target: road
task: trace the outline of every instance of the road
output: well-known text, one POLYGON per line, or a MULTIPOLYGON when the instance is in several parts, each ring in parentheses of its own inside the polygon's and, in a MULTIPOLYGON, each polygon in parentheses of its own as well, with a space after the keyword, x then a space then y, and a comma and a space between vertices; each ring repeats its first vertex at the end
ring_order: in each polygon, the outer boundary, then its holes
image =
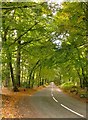
POLYGON ((53 82, 49 85, 49 86, 40 91, 36 92, 34 95, 30 96, 26 96, 21 99, 18 105, 19 111, 21 115, 22 113, 23 118, 86 118, 86 103, 84 103, 76 99, 65 94, 58 88, 57 87, 53 82))

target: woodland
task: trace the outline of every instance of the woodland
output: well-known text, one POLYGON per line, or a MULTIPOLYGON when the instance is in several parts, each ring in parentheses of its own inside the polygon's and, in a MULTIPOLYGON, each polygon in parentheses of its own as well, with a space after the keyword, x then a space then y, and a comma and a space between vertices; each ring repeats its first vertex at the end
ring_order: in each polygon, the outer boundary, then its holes
POLYGON ((1 59, 2 65, 2 82, 3 86, 7 87, 11 87, 14 91, 14 92, 19 91, 19 87, 28 88, 38 87, 42 85, 48 84, 53 81, 56 85, 62 85, 68 83, 71 85, 74 85, 84 89, 85 87, 88 88, 88 2, 64 2, 64 3, 60 5, 55 3, 43 2, 2 2, 2 25, 0 30, 1 34, 1 37, 0 42, 2 45, 1 53, 2 61, 1 59))

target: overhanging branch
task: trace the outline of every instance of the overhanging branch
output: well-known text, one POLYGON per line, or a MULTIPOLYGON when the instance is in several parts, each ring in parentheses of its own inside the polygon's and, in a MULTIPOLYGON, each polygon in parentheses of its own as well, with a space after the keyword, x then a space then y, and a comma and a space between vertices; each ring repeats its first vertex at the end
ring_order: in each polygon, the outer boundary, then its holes
POLYGON ((26 34, 29 32, 27 31, 30 31, 33 27, 39 23, 40 22, 35 22, 35 24, 33 25, 27 30, 16 39, 15 40, 14 42, 9 45, 10 47, 12 45, 22 37, 26 34))

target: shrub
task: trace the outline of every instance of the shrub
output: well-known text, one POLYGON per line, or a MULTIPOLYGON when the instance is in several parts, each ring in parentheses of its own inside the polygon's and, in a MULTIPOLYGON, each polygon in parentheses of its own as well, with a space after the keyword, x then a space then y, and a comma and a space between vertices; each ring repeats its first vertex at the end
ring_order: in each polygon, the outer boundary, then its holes
POLYGON ((61 86, 62 89, 66 90, 70 90, 74 85, 74 83, 72 82, 65 82, 67 83, 63 83, 61 86))

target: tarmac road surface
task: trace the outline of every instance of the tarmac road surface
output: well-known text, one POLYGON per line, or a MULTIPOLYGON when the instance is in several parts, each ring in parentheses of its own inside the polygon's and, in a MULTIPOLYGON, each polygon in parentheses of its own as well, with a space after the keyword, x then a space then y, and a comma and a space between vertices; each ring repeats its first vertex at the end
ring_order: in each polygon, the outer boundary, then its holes
POLYGON ((24 118, 86 118, 86 103, 84 103, 76 99, 65 94, 52 82, 49 86, 40 91, 36 92, 34 95, 30 96, 26 96, 21 99, 18 104, 19 112, 23 117, 24 118))

